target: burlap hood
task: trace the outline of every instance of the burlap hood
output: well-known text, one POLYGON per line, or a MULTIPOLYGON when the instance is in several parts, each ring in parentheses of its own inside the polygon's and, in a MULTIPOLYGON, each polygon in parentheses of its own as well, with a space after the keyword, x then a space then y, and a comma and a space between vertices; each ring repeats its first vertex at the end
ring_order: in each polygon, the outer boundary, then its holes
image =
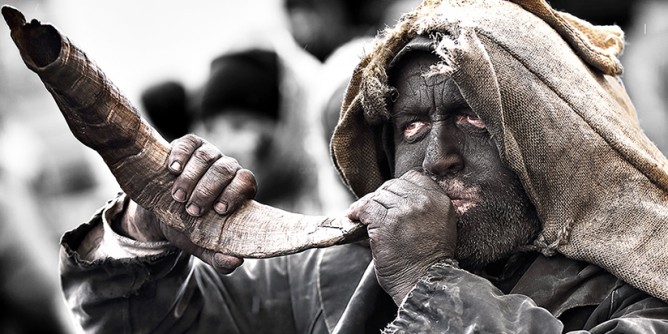
POLYGON ((664 250, 668 244, 668 161, 639 128, 637 117, 619 78, 623 70, 617 57, 623 49, 623 32, 616 26, 594 26, 570 15, 553 10, 544 0, 455 0, 427 1, 413 12, 405 15, 395 27, 384 32, 356 70, 349 85, 338 126, 332 138, 331 151, 335 165, 349 188, 358 196, 373 191, 390 177, 387 160, 381 148, 381 128, 377 120, 388 116, 386 101, 389 91, 386 72, 387 63, 415 36, 425 36, 437 41, 436 53, 444 60, 433 70, 451 75, 470 106, 486 123, 504 162, 519 176, 544 225, 544 230, 535 245, 546 254, 558 252, 568 257, 597 264, 634 286, 664 300, 668 300, 668 257, 664 250))

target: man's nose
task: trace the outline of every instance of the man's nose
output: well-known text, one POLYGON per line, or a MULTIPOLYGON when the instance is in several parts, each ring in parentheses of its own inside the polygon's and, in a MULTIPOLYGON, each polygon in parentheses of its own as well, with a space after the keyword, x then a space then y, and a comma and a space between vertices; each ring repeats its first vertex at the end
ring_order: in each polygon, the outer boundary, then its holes
POLYGON ((464 166, 464 160, 459 148, 459 142, 462 138, 457 138, 456 134, 456 130, 446 128, 442 126, 435 126, 429 136, 430 141, 425 152, 425 158, 423 162, 423 166, 424 170, 434 175, 441 176, 449 175, 463 170, 464 166))

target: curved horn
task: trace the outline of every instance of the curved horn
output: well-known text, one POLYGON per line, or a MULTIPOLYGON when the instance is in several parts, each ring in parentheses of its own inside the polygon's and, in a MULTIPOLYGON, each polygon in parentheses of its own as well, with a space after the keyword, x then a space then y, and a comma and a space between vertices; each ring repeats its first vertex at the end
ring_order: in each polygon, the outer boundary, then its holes
POLYGON ((250 200, 229 216, 220 216, 211 210, 203 217, 192 217, 185 213, 184 204, 173 200, 170 193, 175 177, 167 171, 166 165, 171 146, 147 122, 140 117, 136 109, 93 62, 54 27, 34 20, 27 24, 22 13, 14 8, 5 5, 1 12, 11 30, 11 35, 27 67, 38 75, 55 100, 74 136, 83 144, 95 150, 103 159, 126 194, 143 207, 151 211, 166 224, 181 231, 189 233, 193 242, 201 247, 235 256, 260 258, 291 254, 310 248, 318 248, 360 240, 366 236, 366 229, 360 224, 354 223, 343 217, 334 218, 302 215, 281 210, 250 200))

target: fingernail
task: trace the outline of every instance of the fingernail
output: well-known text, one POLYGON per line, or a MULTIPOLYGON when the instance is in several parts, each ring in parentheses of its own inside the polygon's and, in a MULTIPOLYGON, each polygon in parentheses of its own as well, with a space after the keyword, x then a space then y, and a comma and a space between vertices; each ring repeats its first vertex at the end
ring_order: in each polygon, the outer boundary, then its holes
POLYGON ((185 191, 181 189, 177 189, 173 194, 173 198, 177 201, 180 202, 184 202, 186 199, 186 195, 185 191))
POLYGON ((199 206, 195 204, 192 203, 187 206, 186 210, 190 215, 195 216, 199 216, 200 212, 201 211, 199 206))
POLYGON ((220 214, 223 214, 227 213, 227 209, 228 205, 226 203, 222 202, 217 202, 214 206, 215 211, 220 214))
POLYGON ((176 161, 174 161, 170 166, 170 168, 174 171, 179 171, 181 170, 181 166, 180 162, 176 161))

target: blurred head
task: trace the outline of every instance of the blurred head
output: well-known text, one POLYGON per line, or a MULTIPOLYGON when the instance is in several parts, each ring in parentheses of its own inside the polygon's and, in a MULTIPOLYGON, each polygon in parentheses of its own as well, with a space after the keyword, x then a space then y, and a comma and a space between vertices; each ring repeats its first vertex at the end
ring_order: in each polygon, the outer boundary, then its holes
POLYGON ((285 6, 288 16, 291 32, 297 43, 320 60, 324 61, 336 48, 353 38, 366 35, 371 36, 375 35, 377 31, 383 29, 385 24, 392 24, 404 10, 411 9, 417 4, 418 0, 331 0, 327 1, 309 0, 285 0, 285 6))
POLYGON ((210 76, 202 92, 201 106, 198 110, 192 130, 217 146, 224 154, 235 157, 244 166, 259 173, 263 168, 259 168, 268 155, 276 125, 280 117, 279 69, 277 55, 271 51, 254 49, 242 52, 227 54, 219 57, 212 62, 210 76))
POLYGON ((196 118, 203 120, 232 111, 242 109, 252 115, 277 120, 279 116, 280 99, 279 88, 279 67, 277 54, 273 51, 258 49, 249 50, 225 54, 213 60, 211 64, 210 74, 202 93, 201 107, 196 118))
POLYGON ((188 133, 191 121, 191 116, 188 110, 188 99, 186 91, 181 83, 174 81, 166 81, 149 87, 141 94, 141 101, 147 117, 162 136, 169 141, 180 137, 188 133))

